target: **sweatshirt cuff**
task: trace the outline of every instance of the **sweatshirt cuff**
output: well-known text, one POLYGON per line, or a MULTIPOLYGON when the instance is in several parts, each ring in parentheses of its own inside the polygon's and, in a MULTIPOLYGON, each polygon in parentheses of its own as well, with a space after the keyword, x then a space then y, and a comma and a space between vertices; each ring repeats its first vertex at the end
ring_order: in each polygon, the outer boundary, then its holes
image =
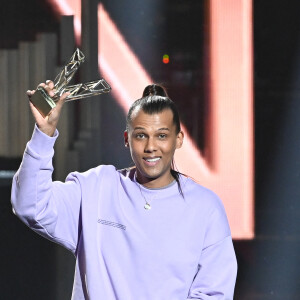
POLYGON ((39 129, 35 123, 35 125, 34 130, 31 139, 28 143, 27 147, 32 151, 41 156, 47 156, 53 154, 53 150, 55 142, 59 134, 58 130, 56 129, 54 134, 53 137, 48 136, 39 129))

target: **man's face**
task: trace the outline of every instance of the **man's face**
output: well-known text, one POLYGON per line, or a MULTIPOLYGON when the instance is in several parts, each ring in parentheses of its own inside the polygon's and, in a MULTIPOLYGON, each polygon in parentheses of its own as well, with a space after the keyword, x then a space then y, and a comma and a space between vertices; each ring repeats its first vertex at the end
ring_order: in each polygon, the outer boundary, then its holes
POLYGON ((126 130, 124 134, 125 140, 125 145, 129 146, 132 158, 137 168, 137 178, 140 183, 152 188, 161 187, 170 183, 174 179, 170 173, 171 165, 175 150, 181 147, 183 140, 183 132, 176 133, 176 127, 173 121, 173 114, 170 109, 166 109, 159 113, 151 114, 147 114, 137 107, 136 109, 132 114, 132 119, 129 125, 128 132, 126 130))

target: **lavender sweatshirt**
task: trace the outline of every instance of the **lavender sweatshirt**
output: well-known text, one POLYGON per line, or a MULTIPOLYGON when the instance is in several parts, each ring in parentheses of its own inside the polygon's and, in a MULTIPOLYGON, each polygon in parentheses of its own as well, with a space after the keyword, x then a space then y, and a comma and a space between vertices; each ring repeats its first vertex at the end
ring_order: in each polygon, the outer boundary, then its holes
POLYGON ((72 251, 76 258, 76 267, 72 299, 111 300, 174 300, 197 299, 232 299, 236 277, 237 265, 228 223, 222 203, 214 193, 184 176, 180 176, 184 199, 180 194, 176 182, 164 188, 158 189, 148 189, 135 182, 134 171, 118 171, 112 166, 99 166, 84 173, 72 172, 64 182, 52 181, 52 159, 54 152, 53 147, 58 134, 51 138, 35 128, 32 138, 27 145, 21 165, 13 180, 12 193, 13 210, 20 219, 36 232, 72 251), (152 210, 144 210, 145 199, 150 202, 152 210))

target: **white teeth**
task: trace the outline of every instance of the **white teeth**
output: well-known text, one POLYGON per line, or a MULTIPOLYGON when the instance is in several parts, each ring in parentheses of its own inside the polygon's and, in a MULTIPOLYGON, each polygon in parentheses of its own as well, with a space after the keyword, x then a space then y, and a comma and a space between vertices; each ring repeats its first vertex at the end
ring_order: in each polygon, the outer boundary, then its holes
POLYGON ((151 162, 155 162, 159 160, 161 158, 149 158, 147 159, 146 160, 146 161, 151 162))

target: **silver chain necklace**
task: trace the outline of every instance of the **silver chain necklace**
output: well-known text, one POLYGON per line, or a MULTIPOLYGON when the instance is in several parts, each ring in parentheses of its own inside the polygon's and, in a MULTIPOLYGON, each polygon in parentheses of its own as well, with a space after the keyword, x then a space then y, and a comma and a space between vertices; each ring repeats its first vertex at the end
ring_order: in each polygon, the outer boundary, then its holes
MULTIPOLYGON (((135 182, 138 186, 141 194, 145 202, 144 208, 147 210, 151 210, 151 206, 149 202, 147 200, 142 191, 141 186, 138 182, 136 177, 136 173, 134 176, 135 180, 135 182)), ((155 199, 155 195, 154 197, 152 197, 151 201, 155 199)))
MULTIPOLYGON (((145 203, 144 207, 146 210, 150 210, 151 209, 151 205, 150 204, 147 200, 142 191, 141 187, 139 183, 137 183, 138 187, 139 187, 140 191, 141 194, 144 199, 145 203)), ((155 195, 151 200, 151 201, 155 199, 155 195)))
MULTIPOLYGON (((151 210, 151 206, 149 202, 147 200, 145 196, 142 191, 141 186, 142 185, 138 183, 136 176, 136 174, 134 175, 135 181, 135 182, 138 186, 141 194, 145 202, 144 208, 147 210, 151 210)), ((155 199, 157 195, 154 195, 151 200, 151 201, 155 199)), ((169 184, 170 185, 173 181, 169 184)))

